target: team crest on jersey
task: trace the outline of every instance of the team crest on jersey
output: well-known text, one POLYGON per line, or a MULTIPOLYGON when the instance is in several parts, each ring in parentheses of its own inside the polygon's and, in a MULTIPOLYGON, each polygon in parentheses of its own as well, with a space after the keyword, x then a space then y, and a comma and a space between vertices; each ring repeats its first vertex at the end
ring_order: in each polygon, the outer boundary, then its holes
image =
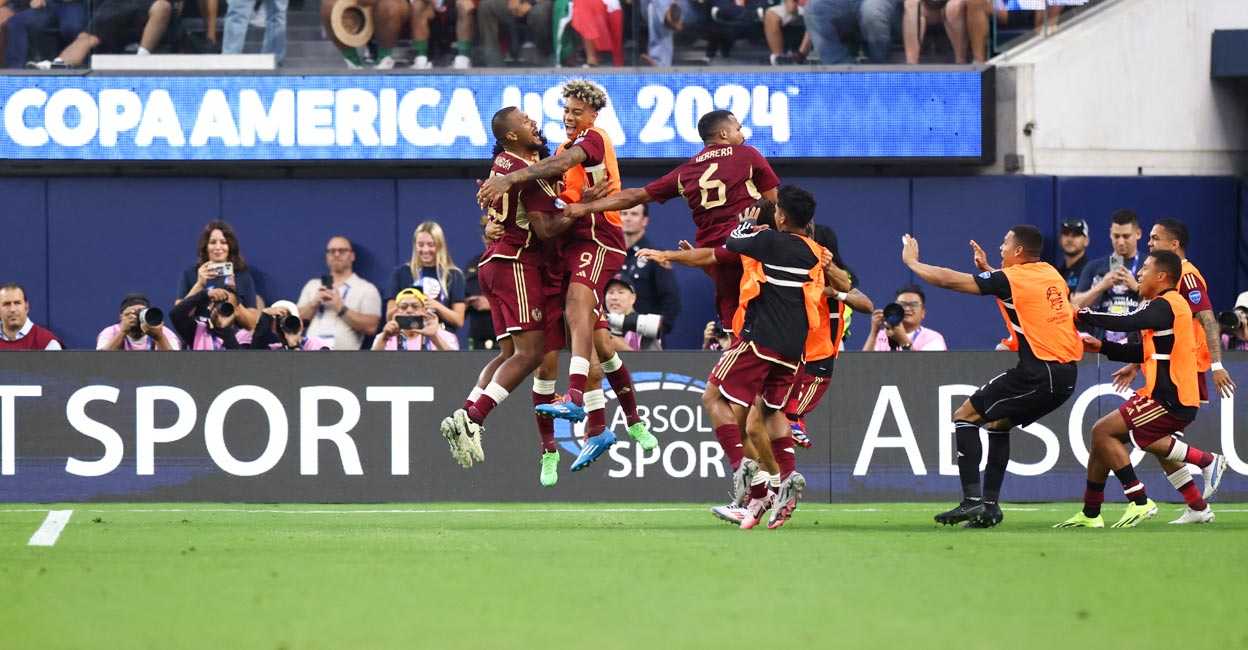
POLYGON ((1052 309, 1059 311, 1064 307, 1065 299, 1064 301, 1065 295, 1057 286, 1049 286, 1046 291, 1046 298, 1050 303, 1052 309))
POLYGON ((540 308, 533 308, 531 311, 531 317, 532 321, 536 322, 540 322, 542 319, 542 312, 540 308))
POLYGON ((636 267, 639 269, 644 268, 649 262, 648 258, 642 258, 638 257, 640 258, 636 258, 636 267))
POLYGON ((1202 292, 1198 290, 1188 292, 1188 297, 1192 304, 1199 304, 1201 300, 1202 296, 1202 292))

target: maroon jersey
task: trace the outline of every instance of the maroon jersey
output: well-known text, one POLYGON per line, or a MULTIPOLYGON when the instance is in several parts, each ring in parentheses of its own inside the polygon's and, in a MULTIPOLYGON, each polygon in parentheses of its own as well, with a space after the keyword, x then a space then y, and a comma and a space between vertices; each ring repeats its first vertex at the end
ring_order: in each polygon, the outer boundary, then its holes
POLYGON ((690 206, 696 227, 695 242, 697 247, 716 247, 722 245, 736 225, 741 212, 762 197, 762 193, 778 187, 779 180, 764 157, 755 148, 744 145, 717 145, 706 146, 702 152, 663 177, 645 186, 646 193, 660 204, 677 196, 683 196, 690 206))
MULTIPOLYGON (((541 264, 540 251, 542 243, 531 230, 529 212, 544 212, 553 214, 558 211, 556 207, 557 189, 549 180, 537 179, 513 186, 489 207, 488 217, 504 226, 503 235, 486 250, 481 263, 497 258, 506 258, 536 265, 541 264)), ((528 165, 526 160, 505 151, 495 157, 490 176, 504 175, 528 165)))

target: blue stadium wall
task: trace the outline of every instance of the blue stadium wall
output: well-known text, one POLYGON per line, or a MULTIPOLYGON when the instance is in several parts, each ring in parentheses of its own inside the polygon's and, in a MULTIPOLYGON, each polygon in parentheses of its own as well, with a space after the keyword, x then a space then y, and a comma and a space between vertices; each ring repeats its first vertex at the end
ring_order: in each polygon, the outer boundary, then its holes
MULTIPOLYGON (((332 234, 345 234, 356 243, 358 273, 383 288, 392 269, 410 256, 412 231, 421 220, 436 219, 447 232, 455 262, 461 264, 480 250, 472 179, 237 180, 204 178, 0 178, 4 250, 0 258, 0 281, 16 281, 28 287, 34 320, 61 334, 72 348, 92 348, 97 331, 115 321, 120 296, 137 290, 166 305, 172 303, 181 271, 194 263, 196 238, 205 223, 221 216, 234 224, 261 294, 268 300, 295 299, 304 282, 324 272, 324 245, 332 234)), ((1062 218, 1083 217, 1092 225, 1091 256, 1109 254, 1108 216, 1119 207, 1136 209, 1146 229, 1158 218, 1172 216, 1186 220, 1194 235, 1190 256, 1206 276, 1218 310, 1230 307, 1237 292, 1248 288, 1248 182, 1230 177, 1127 178, 1045 177, 791 178, 783 179, 810 189, 819 200, 818 220, 838 230, 843 256, 861 277, 863 289, 879 304, 887 303, 895 288, 914 279, 899 259, 900 235, 909 231, 920 239, 924 261, 971 270, 968 240, 975 238, 992 255, 1006 229, 1019 222, 1039 226, 1049 239, 1048 257, 1054 257, 1053 236, 1062 218)), ((929 291, 928 324, 944 334, 952 349, 990 349, 1003 334, 996 308, 980 298, 929 291)), ((699 272, 679 269, 684 309, 668 347, 695 348, 712 310, 710 285, 699 272)), ((673 246, 680 238, 692 238, 693 226, 683 202, 652 207, 649 235, 658 246, 673 246)), ((647 182, 650 178, 625 178, 625 187, 647 182)), ((863 340, 860 326, 850 345, 857 349, 863 340)))

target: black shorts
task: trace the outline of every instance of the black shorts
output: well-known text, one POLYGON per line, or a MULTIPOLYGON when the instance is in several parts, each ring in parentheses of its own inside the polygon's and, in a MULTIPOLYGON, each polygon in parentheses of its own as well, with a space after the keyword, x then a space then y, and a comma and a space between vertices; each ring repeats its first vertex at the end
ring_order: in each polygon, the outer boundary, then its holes
POLYGON ((88 32, 100 38, 101 44, 96 50, 103 53, 118 53, 131 44, 139 42, 148 19, 148 13, 155 0, 108 0, 104 2, 97 2, 91 17, 88 32))
POLYGON ((1019 365, 992 379, 969 398, 973 408, 989 422, 1007 418, 1014 426, 1025 426, 1033 423, 1062 405, 1074 393, 1077 376, 1077 366, 1074 362, 1066 363, 1047 362, 1019 365))

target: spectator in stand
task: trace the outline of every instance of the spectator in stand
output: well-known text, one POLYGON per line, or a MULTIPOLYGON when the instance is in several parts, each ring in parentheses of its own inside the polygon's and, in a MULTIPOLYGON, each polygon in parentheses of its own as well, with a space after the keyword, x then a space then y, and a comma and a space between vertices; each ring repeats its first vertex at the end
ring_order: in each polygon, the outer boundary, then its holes
POLYGON ((770 64, 775 65, 803 62, 810 51, 812 46, 809 34, 803 34, 800 44, 795 54, 791 55, 787 53, 786 40, 784 30, 791 27, 804 27, 804 12, 809 0, 783 0, 766 9, 763 20, 764 33, 770 52, 770 64))
POLYGON ((7 59, 5 53, 7 46, 6 38, 7 24, 16 13, 23 11, 29 8, 30 0, 0 0, 0 64, 7 65, 7 59))
MULTIPOLYGON (((420 0, 410 6, 407 0, 360 0, 360 7, 372 7, 372 18, 374 27, 373 40, 377 46, 377 58, 376 69, 392 69, 397 65, 393 55, 402 31, 410 23, 413 34, 413 47, 417 47, 417 39, 421 40, 427 51, 428 31, 428 20, 418 23, 426 29, 423 39, 415 35, 418 24, 415 13, 416 5, 420 0)), ((355 47, 347 46, 337 38, 332 25, 333 9, 338 0, 324 0, 321 5, 320 14, 323 31, 340 51, 349 68, 354 69, 362 68, 363 64, 355 47)))
MULTIPOLYGON (((613 315, 626 316, 637 313, 634 308, 637 298, 633 287, 624 276, 617 275, 607 283, 604 294, 604 304, 608 312, 613 315)), ((662 350, 660 339, 645 337, 637 331, 630 331, 613 327, 610 330, 613 345, 617 351, 630 350, 662 350)))
MULTIPOLYGON (((86 29, 87 17, 86 8, 81 0, 30 0, 29 8, 14 15, 4 26, 4 55, 5 67, 12 68, 32 67, 39 68, 39 64, 29 61, 31 35, 37 36, 56 26, 62 40, 58 47, 72 42, 86 29)), ((50 61, 46 67, 51 68, 50 61)))
POLYGON ((353 270, 355 255, 351 242, 344 236, 331 237, 326 249, 326 263, 330 273, 308 281, 303 288, 298 301, 298 309, 300 318, 308 322, 307 335, 319 339, 329 347, 339 350, 360 350, 365 338, 376 332, 380 323, 381 309, 380 294, 374 285, 355 274, 353 270))
POLYGON ((187 344, 188 349, 202 351, 211 350, 236 349, 251 343, 252 333, 246 330, 240 330, 234 324, 237 307, 237 298, 232 289, 217 288, 202 291, 183 300, 171 310, 170 320, 178 334, 187 344), (207 318, 196 318, 195 313, 202 308, 207 309, 207 318))
POLYGON ((925 295, 918 285, 907 285, 898 289, 895 295, 895 303, 904 310, 904 319, 896 325, 890 325, 885 321, 884 310, 875 310, 872 315, 871 330, 863 347, 863 351, 942 351, 947 350, 946 342, 940 333, 932 329, 923 327, 925 316, 925 295))
MULTIPOLYGON (((240 308, 236 316, 237 325, 244 329, 252 329, 258 321, 259 311, 256 307, 256 295, 254 283, 243 258, 237 237, 229 223, 222 220, 215 220, 206 225, 198 240, 197 252, 198 264, 185 270, 179 281, 177 303, 209 288, 229 288, 235 290, 240 308)), ((207 307, 196 312, 196 317, 207 318, 207 307)))
MULTIPOLYGON (((1113 252, 1110 256, 1090 261, 1081 273, 1079 284, 1070 299, 1073 309, 1089 308, 1097 312, 1115 315, 1126 315, 1136 310, 1140 303, 1136 274, 1141 263, 1137 254, 1137 245, 1142 233, 1136 213, 1129 209, 1117 210, 1112 216, 1110 232, 1113 252)), ((1138 343, 1138 333, 1109 332, 1090 327, 1087 332, 1095 337, 1119 343, 1125 342, 1138 343)))
POLYGON ((15 350, 63 350, 64 346, 60 339, 49 331, 33 323, 29 318, 29 304, 24 288, 14 283, 8 283, 0 286, 0 351, 15 350))
MULTIPOLYGON (((264 0, 263 7, 265 14, 265 32, 261 49, 262 54, 273 54, 279 67, 283 62, 286 54, 286 25, 289 0, 264 0)), ((242 54, 249 25, 255 6, 255 0, 229 0, 222 40, 222 54, 242 54)))
POLYGON ((571 20, 571 26, 581 36, 585 49, 585 64, 590 67, 600 67, 600 52, 611 52, 613 66, 619 67, 624 65, 623 50, 623 13, 619 0, 578 0, 573 5, 571 20))
POLYGON ((452 332, 463 326, 466 313, 464 274, 451 260, 444 234, 440 226, 434 221, 425 221, 414 230, 412 256, 409 263, 398 267, 392 275, 387 292, 387 321, 394 314, 395 298, 402 289, 416 286, 428 300, 427 308, 452 332))
POLYGON ((641 56, 644 62, 652 66, 671 67, 674 51, 674 35, 684 29, 686 18, 691 15, 686 13, 679 0, 640 0, 641 10, 648 33, 647 52, 641 56))
POLYGON ((708 322, 704 330, 704 340, 702 346, 702 350, 720 351, 724 351, 730 348, 733 340, 733 335, 725 331, 717 320, 713 320, 708 322))
MULTIPOLYGON (((496 344, 491 310, 488 300, 482 293, 478 278, 478 268, 481 259, 484 255, 484 251, 469 259, 465 268, 465 299, 467 310, 469 349, 493 349, 496 344)), ((483 214, 480 220, 482 246, 488 248, 491 242, 484 232, 489 217, 483 214)))
POLYGON ((93 51, 98 49, 102 53, 121 53, 134 42, 140 43, 137 54, 141 56, 150 55, 163 38, 172 14, 172 6, 168 0, 96 0, 90 17, 89 32, 82 32, 52 62, 42 61, 35 65, 39 69, 80 66, 93 51))
MULTIPOLYGON (((928 23, 940 23, 944 25, 946 33, 954 51, 955 63, 963 64, 968 62, 968 12, 977 14, 984 13, 978 0, 904 0, 903 34, 906 62, 910 64, 919 63, 924 35, 928 23), (970 1, 976 2, 974 9, 968 6, 970 1)), ((976 61, 984 61, 981 54, 976 50, 976 61)))
POLYGON ((679 288, 673 271, 660 265, 637 257, 637 251, 655 246, 644 236, 648 225, 648 203, 620 211, 627 252, 625 261, 619 273, 634 292, 636 312, 644 314, 658 313, 663 317, 662 334, 666 335, 671 332, 682 307, 679 288))
POLYGON ((1088 261, 1085 253, 1089 242, 1089 229, 1086 221, 1082 219, 1069 219, 1060 224, 1059 241, 1064 259, 1064 263, 1058 268, 1058 272, 1066 279, 1069 293, 1073 293, 1077 287, 1083 270, 1086 266, 1088 261))
POLYGON ((897 18, 898 0, 810 0, 805 9, 803 16, 811 43, 823 65, 855 63, 855 58, 842 41, 859 35, 867 44, 869 61, 873 63, 887 63, 889 59, 894 22, 897 18))
MULTIPOLYGON (((480 46, 484 64, 489 67, 501 67, 504 61, 500 41, 500 27, 524 23, 530 40, 548 63, 554 54, 553 15, 554 0, 481 0, 477 13, 480 46)), ((522 47, 517 43, 509 43, 509 50, 514 57, 522 47)))
POLYGON ((248 347, 252 349, 289 350, 304 350, 315 351, 332 349, 319 339, 305 337, 304 332, 304 325, 298 314, 298 307, 290 301, 278 300, 266 309, 262 310, 250 343, 248 347))
POLYGON ((459 343, 455 335, 442 328, 436 314, 425 307, 430 302, 421 291, 413 286, 399 292, 395 311, 373 343, 373 351, 390 350, 459 350, 459 343))
POLYGON ((102 330, 97 337, 96 350, 178 350, 182 348, 176 336, 172 336, 163 326, 163 313, 158 309, 150 311, 150 301, 142 294, 129 294, 121 300, 119 322, 102 330), (159 319, 152 317, 158 313, 159 319))
MULTIPOLYGON (((435 30, 454 30, 457 53, 452 64, 453 69, 471 69, 471 51, 474 32, 474 19, 479 10, 473 0, 453 0, 412 0, 410 21, 414 59, 411 68, 416 69, 429 69, 433 67, 428 57, 431 33, 435 30), (454 11, 449 11, 453 5, 454 11)), ((546 14, 546 29, 550 28, 550 14, 546 14)), ((498 49, 496 37, 494 48, 498 49)), ((535 19, 541 18, 539 12, 535 19)), ((378 69, 383 66, 379 62, 378 69)))

